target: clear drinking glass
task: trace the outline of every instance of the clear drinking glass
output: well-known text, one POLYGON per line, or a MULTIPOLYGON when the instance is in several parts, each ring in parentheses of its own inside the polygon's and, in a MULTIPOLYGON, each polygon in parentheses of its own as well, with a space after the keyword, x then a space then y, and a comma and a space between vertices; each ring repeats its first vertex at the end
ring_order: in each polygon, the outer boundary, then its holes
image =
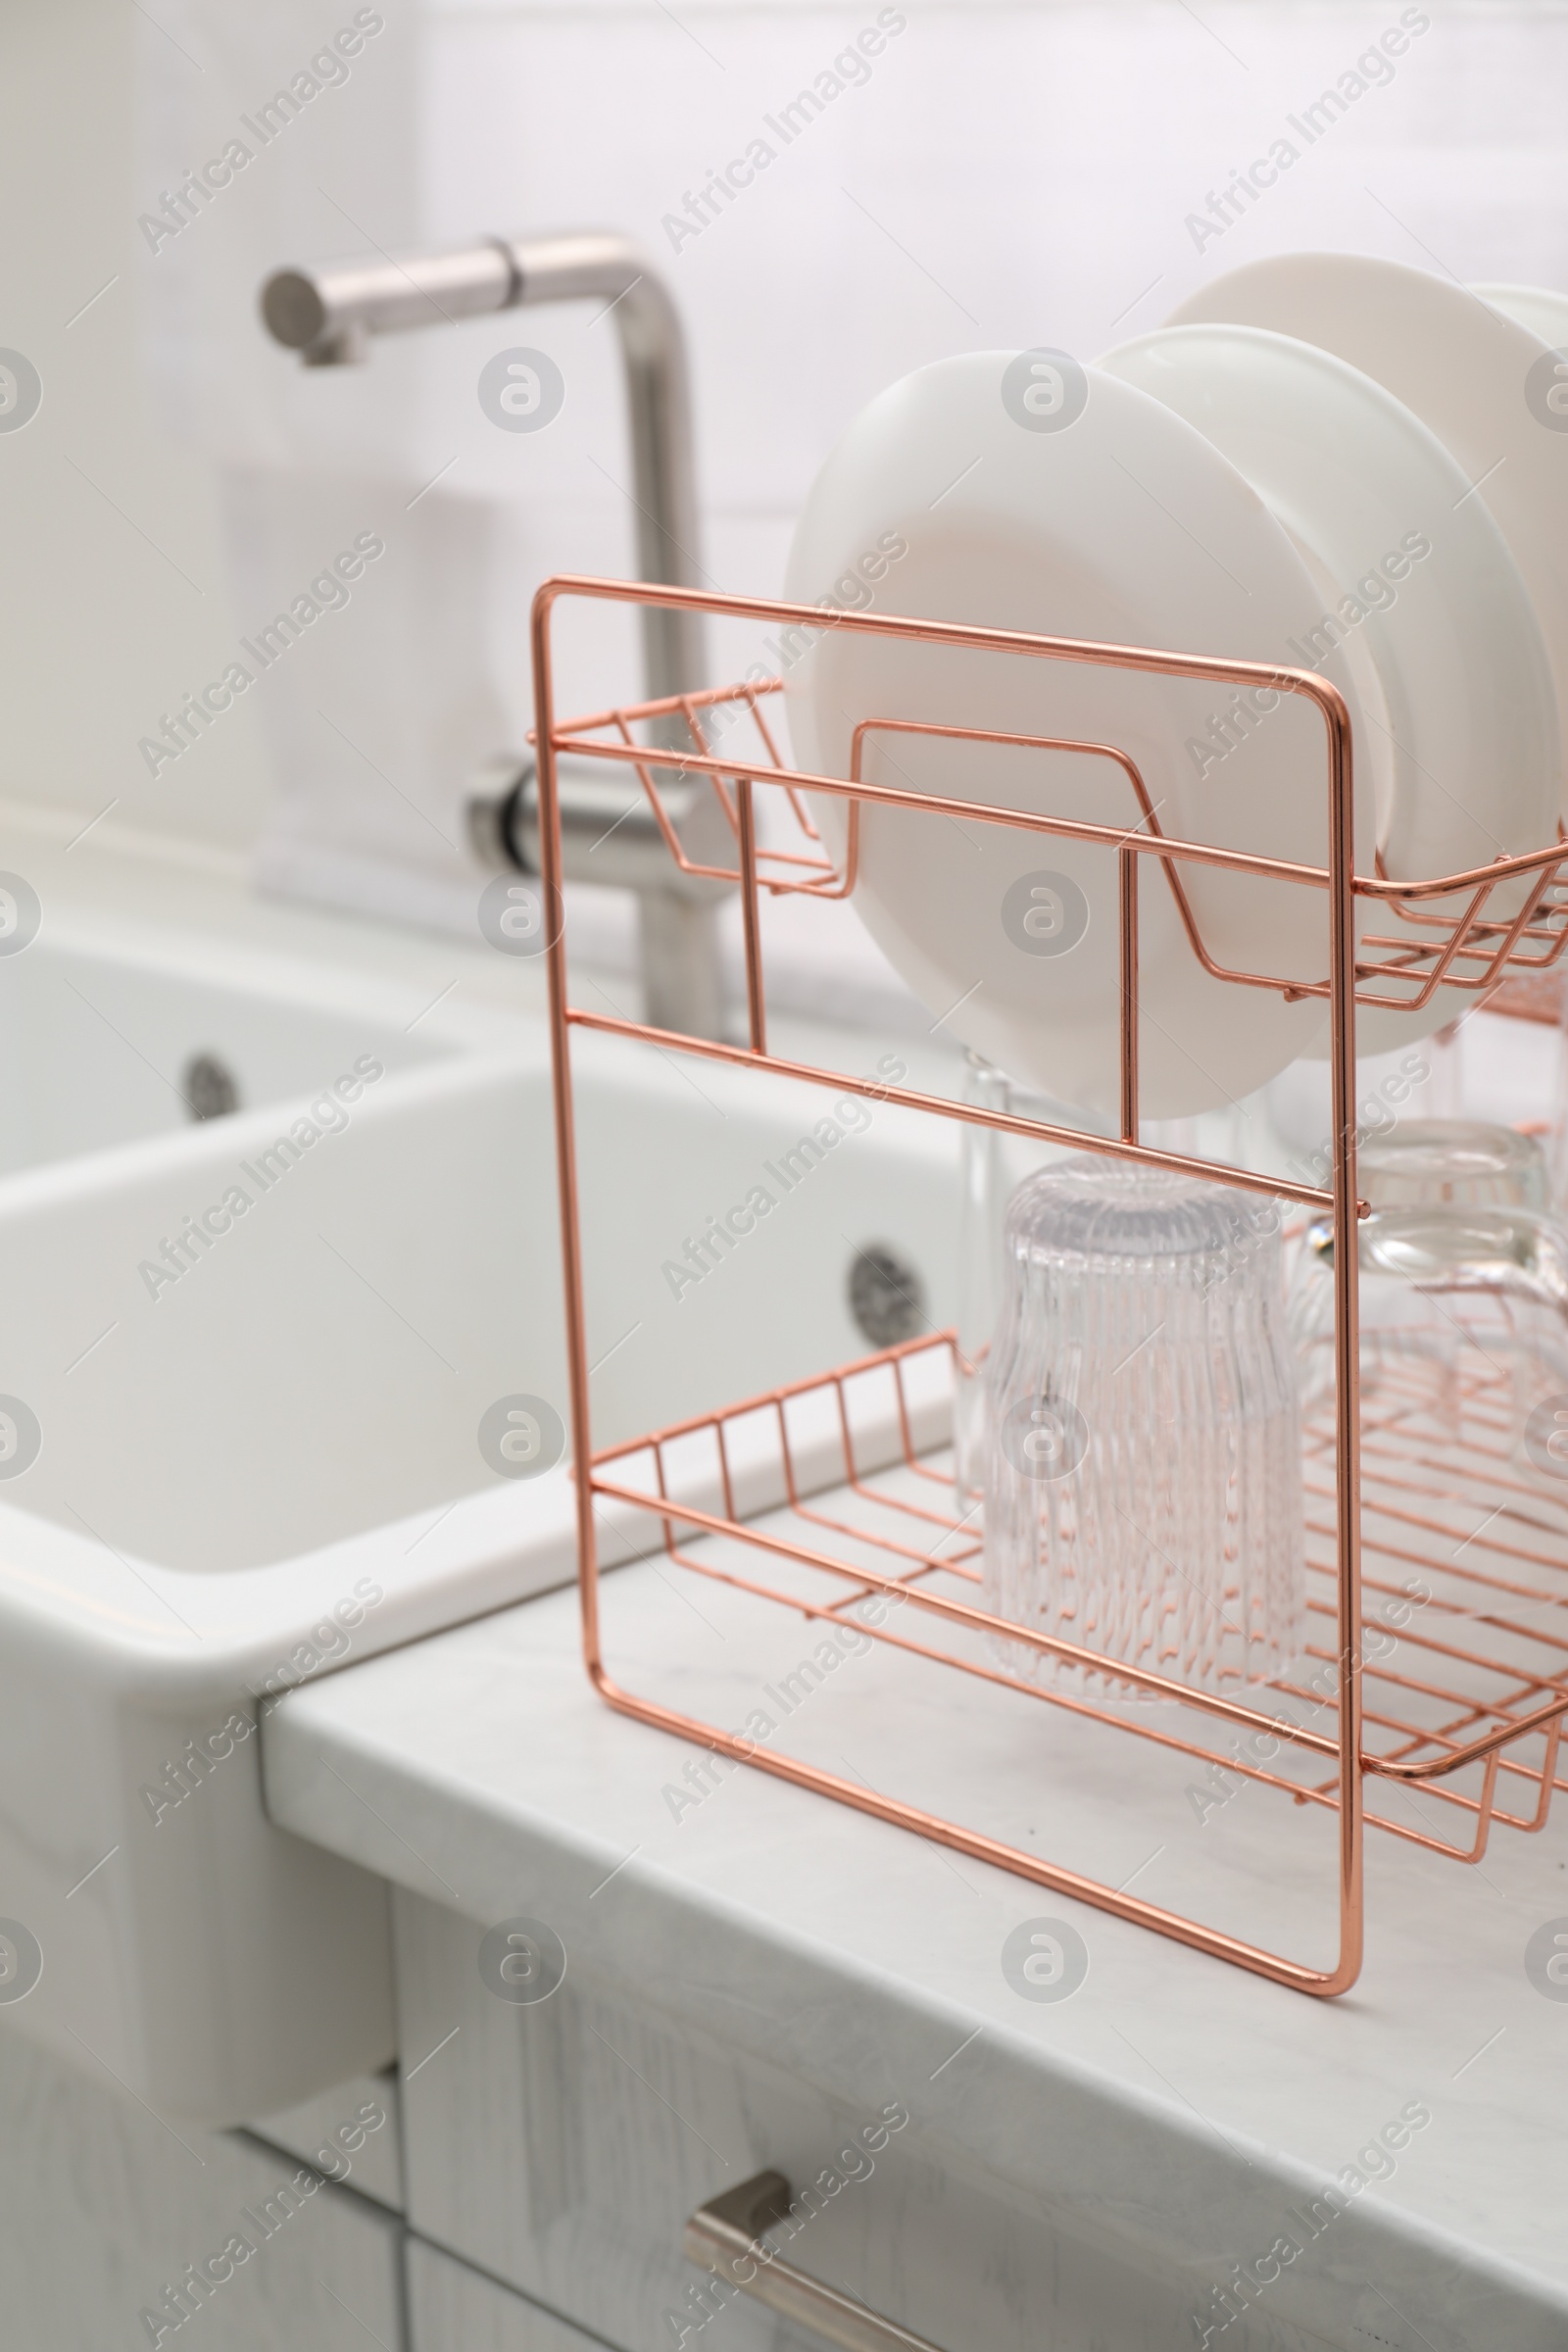
POLYGON ((1358 1191, 1376 1208, 1448 1207, 1453 1208, 1518 1207, 1544 1212, 1550 1204, 1549 1162, 1539 1139, 1512 1128, 1467 1120, 1406 1120, 1365 1141, 1358 1153, 1358 1191))
MULTIPOLYGON (((1038 1167, 1057 1164, 1074 1151, 1073 1145, 1049 1146, 986 1127, 965 1125, 962 1132, 959 1298, 956 1322, 958 1360, 954 1407, 955 1480, 959 1512, 983 1501, 986 1478, 987 1416, 985 1371, 1004 1298, 1006 1207, 1019 1184, 1038 1167)), ((1094 1134, 1111 1134, 1110 1124, 1097 1113, 1056 1101, 1015 1081, 971 1050, 967 1052, 963 1100, 994 1110, 1094 1134)), ((1196 1118, 1143 1123, 1142 1141, 1171 1152, 1232 1162, 1241 1158, 1243 1122, 1235 1110, 1208 1113, 1196 1118)))
MULTIPOLYGON (((1279 1208, 1249 1193, 1087 1154, 1038 1172, 1017 1189, 1006 1214, 1003 1312, 987 1369, 986 1604, 995 1614, 1211 1692, 1268 1679, 1284 1671, 1300 1647, 1304 1578, 1300 1430, 1296 1372, 1287 1331, 1279 1208)), ((1094 1695, 1133 1697, 1132 1687, 1010 1642, 998 1643, 1011 1672, 1094 1695)))
MULTIPOLYGON (((1061 1161, 1068 1148, 1045 1146, 990 1128, 966 1125, 962 1132, 959 1302, 957 1320, 958 1365, 954 1406, 955 1477, 959 1511, 967 1510, 984 1496, 986 1472, 985 1370, 1002 1304, 1004 1285, 1004 1236, 1007 1203, 1021 1181, 1036 1168, 1061 1161)), ((966 1055, 964 1100, 992 1110, 1050 1123, 1084 1124, 1089 1114, 1070 1109, 1018 1084, 971 1051, 966 1055)))
MULTIPOLYGON (((1559 1475, 1558 1407, 1568 1407, 1568 1232, 1551 1216, 1514 1206, 1377 1208, 1359 1227, 1360 1367, 1363 1447, 1396 1464, 1414 1508, 1430 1519, 1470 1459, 1487 1473, 1488 1492, 1510 1462, 1559 1475)), ((1298 1360, 1309 1446, 1325 1450, 1332 1442, 1334 1384, 1333 1224, 1325 1217, 1308 1228, 1293 1280, 1289 1317, 1298 1360)), ((1486 1505, 1482 1499, 1461 1528, 1470 1541, 1486 1505)))

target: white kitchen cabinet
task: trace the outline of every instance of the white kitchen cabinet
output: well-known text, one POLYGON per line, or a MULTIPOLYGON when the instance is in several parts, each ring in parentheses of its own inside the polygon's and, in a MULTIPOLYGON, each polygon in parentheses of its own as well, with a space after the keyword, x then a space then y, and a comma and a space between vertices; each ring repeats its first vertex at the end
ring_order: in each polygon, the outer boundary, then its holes
MULTIPOLYGON (((404 2352, 401 2222, 375 2201, 326 2182, 301 2195, 299 2155, 242 2133, 214 2133, 165 2123, 145 2106, 44 2052, 0 2017, 0 2340, 13 2352, 137 2352, 190 2342, 210 2352, 357 2352, 377 2340, 387 2352, 404 2352), (188 2272, 208 2267, 225 2275, 204 2294, 188 2284, 188 2272), (222 2252, 238 2236, 253 2248, 238 2264, 222 2252), (169 2290, 182 2291, 189 2315, 181 2322, 169 2290)), ((353 2082, 334 2121, 349 2123, 377 2086, 353 2082)))
POLYGON ((408 2250, 410 2352, 605 2352, 598 2342, 534 2303, 436 2248, 411 2238, 408 2250))
MULTIPOLYGON (((729 2352, 821 2352, 822 2337, 796 2328, 734 2290, 714 2289, 681 2252, 684 2221, 704 2201, 769 2168, 783 2173, 796 2192, 815 2182, 820 2211, 777 2238, 790 2262, 952 2352, 1164 2352, 1190 2334, 1191 2286, 1178 2276, 1160 2285, 1014 2184, 985 2177, 954 2147, 913 2120, 890 2068, 878 2092, 862 2095, 765 2056, 766 2033, 738 2037, 670 2014, 640 1981, 636 1947, 573 1957, 560 1988, 538 2003, 514 2005, 487 1988, 479 1970, 482 1925, 400 1890, 394 1909, 410 2226, 628 2352, 669 2352, 712 2341, 704 2326, 719 2319, 729 2352)), ((876 2048, 876 2018, 864 2015, 858 2032, 867 2057, 876 2048)))
POLYGON ((374 2076, 356 2077, 292 2107, 255 2120, 248 2129, 257 2136, 332 2176, 346 2160, 355 2190, 399 2213, 404 2207, 400 2083, 396 2067, 374 2076), (368 2111, 379 2111, 386 2121, 368 2130, 368 2111))
MULTIPOLYGON (((799 2187, 832 2171, 820 2212, 781 2249, 786 2259, 948 2352, 1168 2352, 1208 2339, 1209 2351, 1561 2352, 1568 2317, 1554 2109, 1543 2092, 1568 2022, 1521 1965, 1527 1936, 1564 1911, 1559 1837, 1495 1838, 1484 1880, 1390 1840, 1380 1852, 1367 1971, 1348 2000, 1317 2003, 764 1777, 737 1769, 718 1782, 696 1750, 608 1710, 583 1675, 576 1597, 568 1591, 378 1658, 297 1692, 266 1727, 267 1798, 273 1820, 391 1881, 410 2229, 620 2352, 669 2352, 702 2275, 682 2258, 682 2228, 697 2206, 769 2169, 799 2187), (482 1940, 527 1920, 544 1923, 566 1952, 565 1976, 542 2001, 504 2000, 479 1973, 482 1940), (1067 1997, 1034 1998, 1007 1969, 1016 1936, 1054 1924, 1081 1937, 1091 1965, 1067 1997), (909 2113, 866 2170, 842 2152, 893 2103, 909 2113)), ((1166 1857, 1100 1784, 1090 1787, 1105 1872, 1174 1874, 1195 1844, 1269 1880, 1268 1822, 1236 1804, 1237 1838, 1190 1822, 1166 1857)), ((609 1578, 623 1658, 693 1678, 691 1613, 652 1569, 609 1578)), ((848 1761, 911 1772, 934 1734, 866 1683, 844 1725, 848 1761)), ((686 2352, 821 2352, 739 2297, 686 2340, 686 2352)), ((704 1589, 713 1655, 738 1685, 758 1668, 731 1595, 704 1589)))

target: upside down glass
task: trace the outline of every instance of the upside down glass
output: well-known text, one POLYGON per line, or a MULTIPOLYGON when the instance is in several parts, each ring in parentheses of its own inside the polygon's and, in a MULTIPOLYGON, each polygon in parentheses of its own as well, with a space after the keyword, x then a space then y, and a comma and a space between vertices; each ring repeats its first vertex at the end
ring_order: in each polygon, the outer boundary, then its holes
POLYGON ((1363 1144, 1358 1154, 1358 1192, 1375 1208, 1470 1208, 1514 1207, 1545 1211, 1551 1195, 1547 1154, 1535 1137, 1501 1125, 1457 1119, 1403 1119, 1363 1144))
MULTIPOLYGON (((986 1477, 987 1418, 985 1370, 1003 1303, 1005 1255, 1004 1232, 1007 1204, 1019 1183, 1037 1167, 1057 1164, 1073 1151, 1073 1145, 1046 1145, 991 1128, 965 1124, 962 1131, 962 1182, 956 1384, 954 1415, 956 1494, 962 1513, 983 1500, 986 1477)), ((1080 1107, 1064 1104, 1022 1085, 971 1051, 966 1055, 964 1101, 987 1108, 1090 1134, 1110 1134, 1109 1122, 1080 1107)), ((1241 1152, 1242 1128, 1234 1111, 1185 1120, 1142 1123, 1142 1140, 1172 1152, 1235 1162, 1241 1152)))
MULTIPOLYGON (((1066 1156, 1066 1147, 1045 1145, 985 1127, 964 1125, 961 1146, 960 1275, 957 1325, 958 1355, 955 1400, 955 1481, 959 1511, 966 1511, 984 1496, 986 1476, 986 1366, 1002 1304, 1006 1205, 1020 1181, 1041 1164, 1054 1164, 1066 1156)), ((964 1100, 989 1109, 1049 1123, 1069 1123, 1085 1116, 1019 1085, 972 1051, 966 1056, 964 1100)))
MULTIPOLYGON (((1385 1457, 1398 1456, 1413 1509, 1427 1522, 1450 1518, 1461 1551, 1477 1539, 1484 1504, 1462 1499, 1466 1464, 1478 1483, 1504 1499, 1481 1526, 1498 1520, 1528 1542, 1533 1481, 1568 1479, 1568 1232, 1551 1216, 1514 1205, 1439 1205, 1376 1208, 1359 1228, 1360 1362, 1363 1446, 1375 1440, 1385 1457)), ((1310 1439, 1333 1420, 1333 1223, 1325 1218, 1309 1226, 1293 1281, 1290 1311, 1310 1439)))
MULTIPOLYGON (((1280 1217, 1275 1202, 1232 1189, 1087 1154, 1039 1171, 1018 1187, 1006 1213, 1004 1309, 987 1369, 986 1606, 1015 1623, 1210 1692, 1266 1680, 1282 1672, 1300 1648, 1304 1577, 1299 1404, 1286 1322, 1280 1217)), ((1009 1671, 1100 1697, 1139 1694, 1120 1679, 1004 1640, 998 1644, 1009 1671)))

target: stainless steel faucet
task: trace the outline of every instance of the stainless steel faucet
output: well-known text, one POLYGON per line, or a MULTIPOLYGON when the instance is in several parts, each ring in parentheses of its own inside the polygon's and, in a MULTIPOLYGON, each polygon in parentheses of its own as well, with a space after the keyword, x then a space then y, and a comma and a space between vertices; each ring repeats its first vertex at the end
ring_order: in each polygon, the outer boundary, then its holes
MULTIPOLYGON (((551 302, 597 299, 615 322, 627 387, 639 573, 645 581, 700 585, 692 419, 684 334, 671 296, 657 270, 626 239, 593 231, 537 239, 493 238, 442 253, 350 261, 277 270, 262 287, 262 316, 272 336, 311 366, 344 365, 368 358, 369 337, 551 302)), ((640 786, 597 762, 560 762, 564 877, 628 888, 637 894, 646 1017, 657 1026, 711 1037, 720 1036, 722 1007, 716 913, 730 886, 683 874, 670 858, 640 786)), ((532 760, 502 756, 468 808, 470 838, 486 862, 538 872, 537 790, 532 760)), ((705 682, 701 615, 650 606, 642 610, 649 698, 691 691, 705 682)), ((723 863, 734 852, 727 825, 708 783, 686 781, 668 788, 665 807, 693 862, 723 863)), ((688 740, 678 716, 660 739, 668 745, 688 740)))

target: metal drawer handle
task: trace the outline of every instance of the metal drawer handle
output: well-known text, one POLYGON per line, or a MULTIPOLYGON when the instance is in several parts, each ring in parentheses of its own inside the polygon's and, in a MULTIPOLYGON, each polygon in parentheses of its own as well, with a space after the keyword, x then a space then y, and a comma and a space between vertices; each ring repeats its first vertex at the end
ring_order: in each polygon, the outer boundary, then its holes
POLYGON ((761 2241, 761 2233, 787 2217, 791 2201, 790 2184, 783 2175, 769 2170, 707 2202, 688 2219, 682 2239, 687 2260, 709 2271, 789 2320, 816 2332, 843 2352, 938 2352, 936 2347, 791 2265, 761 2241))

